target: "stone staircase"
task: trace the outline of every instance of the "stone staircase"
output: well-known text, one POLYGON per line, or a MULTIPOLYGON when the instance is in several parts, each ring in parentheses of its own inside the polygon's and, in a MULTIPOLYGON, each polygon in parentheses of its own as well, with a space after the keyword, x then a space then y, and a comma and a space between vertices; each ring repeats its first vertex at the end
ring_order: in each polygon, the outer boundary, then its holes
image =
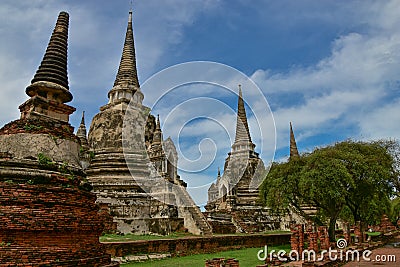
POLYGON ((249 188, 245 188, 239 187, 237 190, 237 201, 236 205, 239 206, 254 206, 258 204, 259 201, 260 203, 259 191, 257 190, 250 190, 249 188))
POLYGON ((241 233, 245 233, 247 229, 247 227, 245 223, 241 220, 240 219, 237 215, 236 213, 232 213, 232 218, 231 220, 233 224, 234 224, 237 229, 237 231, 241 233))
POLYGON ((174 188, 177 201, 178 209, 181 214, 185 219, 185 226, 191 233, 201 235, 212 235, 212 229, 198 206, 194 202, 186 190, 180 186, 175 186, 174 188))

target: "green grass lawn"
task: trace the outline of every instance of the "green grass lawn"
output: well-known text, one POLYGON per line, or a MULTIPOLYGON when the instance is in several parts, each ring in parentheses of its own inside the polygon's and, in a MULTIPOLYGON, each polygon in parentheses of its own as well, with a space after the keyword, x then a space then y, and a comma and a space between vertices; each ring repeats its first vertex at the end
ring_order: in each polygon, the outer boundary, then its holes
MULTIPOLYGON (((132 263, 121 265, 124 267, 140 267, 138 266, 149 267, 151 266, 156 267, 174 267, 178 266, 203 267, 207 259, 220 258, 226 258, 224 259, 233 258, 238 259, 241 267, 254 267, 263 264, 263 261, 258 260, 257 255, 258 251, 265 248, 247 248, 245 249, 235 250, 231 251, 227 251, 209 254, 201 254, 158 260, 144 262, 132 263)), ((276 246, 269 248, 269 250, 272 249, 279 250, 283 249, 288 252, 290 249, 290 245, 276 246)))
MULTIPOLYGON (((367 235, 372 237, 376 236, 380 236, 381 234, 381 232, 365 232, 367 235)), ((354 237, 356 235, 354 233, 350 233, 352 234, 350 235, 354 237)))
POLYGON ((373 236, 380 236, 381 234, 381 232, 366 232, 367 235, 372 237, 373 236))

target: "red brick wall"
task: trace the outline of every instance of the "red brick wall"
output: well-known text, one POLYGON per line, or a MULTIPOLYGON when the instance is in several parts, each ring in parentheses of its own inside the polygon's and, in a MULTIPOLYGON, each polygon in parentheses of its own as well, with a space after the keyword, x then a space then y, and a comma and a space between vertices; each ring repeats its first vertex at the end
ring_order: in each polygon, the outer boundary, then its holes
POLYGON ((216 252, 242 248, 254 247, 258 247, 262 248, 266 245, 270 245, 289 244, 291 233, 286 234, 258 234, 242 236, 238 235, 205 237, 191 237, 174 239, 139 241, 123 242, 125 243, 115 242, 104 243, 107 249, 107 252, 113 256, 120 257, 128 255, 160 253, 170 253, 174 256, 179 255, 184 255, 216 252))
POLYGON ((33 184, 16 182, 6 177, 0 177, 0 266, 15 264, 11 266, 27 266, 43 264, 50 266, 104 266, 110 264, 110 256, 105 253, 105 247, 97 241, 104 227, 98 212, 99 208, 95 203, 95 195, 89 192, 80 189, 77 185, 82 178, 76 177, 68 183, 69 179, 61 175, 54 174, 46 184, 33 184))

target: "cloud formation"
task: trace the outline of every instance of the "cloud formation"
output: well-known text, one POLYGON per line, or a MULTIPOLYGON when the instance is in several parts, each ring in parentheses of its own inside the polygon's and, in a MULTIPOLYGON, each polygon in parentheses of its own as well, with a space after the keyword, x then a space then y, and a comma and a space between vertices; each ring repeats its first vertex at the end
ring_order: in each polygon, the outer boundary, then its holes
MULTIPOLYGON (((277 129, 278 161, 289 153, 289 121, 292 121, 300 150, 306 151, 322 145, 348 138, 363 139, 400 138, 400 16, 400 6, 396 0, 380 1, 347 1, 345 5, 336 1, 258 1, 249 5, 247 1, 148 0, 134 2, 134 30, 139 74, 142 85, 147 78, 165 67, 178 63, 180 59, 199 59, 228 63, 249 75, 258 84, 272 109, 277 129)), ((81 111, 85 110, 88 123, 97 112, 99 107, 107 102, 107 93, 114 81, 121 54, 130 4, 125 1, 85 1, 71 0, 49 1, 1 0, 0 7, 0 81, 1 86, 0 109, 0 121, 2 125, 19 117, 18 106, 26 100, 25 90, 41 61, 59 10, 67 10, 70 14, 69 71, 70 85, 74 99, 71 104, 78 110, 71 118, 72 125, 78 126, 81 111)), ((174 98, 176 104, 193 97, 212 96, 225 102, 231 109, 215 110, 209 106, 191 105, 172 116, 165 125, 165 137, 177 135, 188 118, 198 116, 206 109, 227 128, 222 130, 216 123, 199 120, 188 123, 182 133, 181 156, 199 153, 197 141, 211 136, 218 149, 216 159, 206 174, 197 174, 198 178, 210 183, 215 177, 217 166, 222 167, 231 142, 234 137, 235 111, 237 98, 206 86, 200 92, 197 87, 188 88, 174 98)), ((200 77, 215 77, 236 93, 238 84, 242 83, 252 138, 267 164, 270 160, 275 142, 275 135, 270 125, 272 118, 259 97, 241 77, 232 77, 223 72, 191 69, 181 75, 196 74, 200 77), (269 133, 261 136, 261 132, 269 133)), ((145 104, 151 106, 158 97, 157 88, 164 84, 154 84, 154 90, 144 90, 145 104)), ((155 112, 160 113, 163 126, 170 109, 160 104, 155 112)), ((205 142, 201 152, 207 157, 213 156, 213 145, 205 142)), ((182 161, 184 168, 189 167, 189 161, 182 161)))
POLYGON ((382 138, 387 137, 400 138, 400 131, 399 117, 395 115, 400 113, 399 101, 400 41, 400 21, 396 13, 400 11, 400 6, 394 1, 383 1, 355 11, 355 18, 364 18, 364 27, 362 32, 351 32, 337 37, 332 43, 330 55, 313 65, 304 67, 297 65, 286 72, 276 73, 268 69, 264 70, 260 69, 254 72, 252 77, 260 86, 271 101, 274 115, 277 125, 278 147, 283 148, 288 146, 288 122, 293 120, 296 132, 300 133, 298 140, 301 146, 302 139, 312 138, 318 135, 329 133, 339 136, 342 129, 355 128, 346 138, 382 138), (285 96, 290 100, 280 102, 285 96))

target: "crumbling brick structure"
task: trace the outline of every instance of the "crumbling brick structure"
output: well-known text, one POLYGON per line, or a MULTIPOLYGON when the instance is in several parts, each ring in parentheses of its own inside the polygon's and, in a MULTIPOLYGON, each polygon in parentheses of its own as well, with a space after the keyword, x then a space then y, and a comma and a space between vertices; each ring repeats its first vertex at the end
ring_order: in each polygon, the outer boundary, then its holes
POLYGON ((356 222, 356 224, 354 226, 354 243, 361 243, 362 241, 362 240, 361 223, 360 222, 356 222))
POLYGON ((117 223, 113 221, 113 217, 110 215, 110 211, 109 207, 107 203, 99 203, 100 209, 99 213, 104 225, 103 233, 108 234, 116 233, 117 231, 117 223))
POLYGON ((298 225, 292 225, 291 228, 291 234, 292 232, 291 239, 291 250, 298 251, 300 255, 303 252, 304 248, 304 225, 300 224, 296 224, 298 225))
POLYGON ((69 123, 69 115, 76 109, 65 104, 73 99, 69 90, 67 72, 67 47, 69 16, 67 12, 61 12, 58 19, 43 60, 31 84, 27 87, 26 92, 30 98, 20 106, 21 118, 6 125, 0 131, 0 266, 118 266, 118 263, 112 263, 110 255, 106 254, 105 249, 98 239, 103 229, 103 224, 98 212, 99 208, 95 203, 95 195, 90 192, 91 186, 85 182, 85 175, 80 165, 79 158, 80 141, 73 133, 73 128, 69 123))
POLYGON ((330 246, 329 237, 328 231, 326 226, 322 226, 316 227, 313 223, 309 222, 305 225, 301 224, 291 225, 291 250, 297 251, 301 255, 305 248, 305 244, 304 240, 306 239, 308 243, 307 249, 315 251, 317 254, 321 250, 328 250, 330 246))
POLYGON ((318 239, 320 242, 320 246, 321 250, 328 250, 330 246, 329 236, 327 227, 325 226, 319 226, 318 229, 318 239))
POLYGON ((343 236, 347 243, 348 244, 350 245, 352 241, 351 238, 350 224, 348 223, 344 223, 343 228, 343 236))
POLYGON ((239 261, 235 259, 231 258, 230 259, 218 258, 213 258, 215 259, 207 260, 206 261, 205 266, 208 267, 239 267, 239 261))
POLYGON ((384 233, 390 232, 396 230, 396 228, 390 220, 386 214, 383 214, 381 220, 381 222, 379 226, 379 231, 383 232, 384 233))

